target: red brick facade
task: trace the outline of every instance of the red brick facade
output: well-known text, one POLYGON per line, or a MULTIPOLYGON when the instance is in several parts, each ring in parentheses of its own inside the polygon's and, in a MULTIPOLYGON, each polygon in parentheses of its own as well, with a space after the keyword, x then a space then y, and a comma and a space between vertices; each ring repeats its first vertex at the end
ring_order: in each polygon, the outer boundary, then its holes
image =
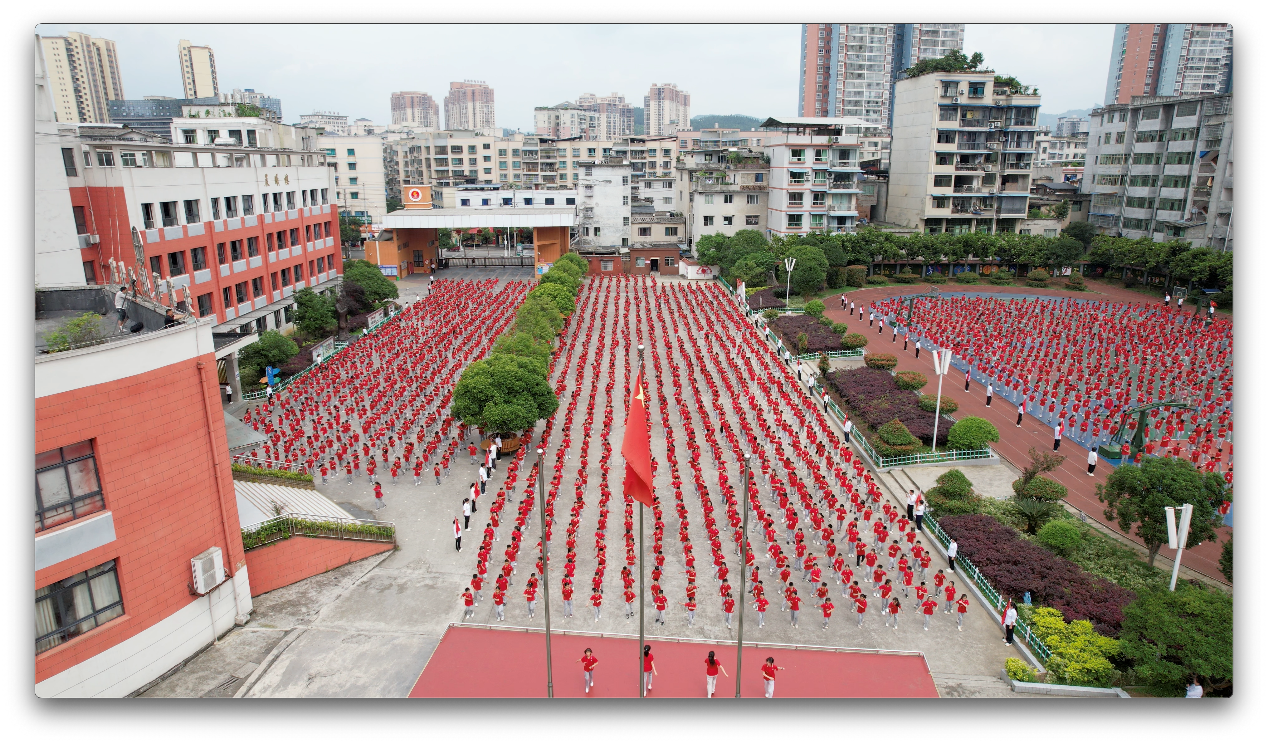
POLYGON ((108 544, 36 572, 36 589, 113 559, 117 565, 124 615, 35 657, 36 683, 47 679, 143 631, 192 602, 190 559, 213 546, 222 549, 227 576, 246 566, 242 543, 213 356, 206 354, 139 375, 40 398, 35 400, 35 449, 36 453, 91 439, 106 507, 112 513, 116 539, 108 544), (200 376, 198 361, 204 362, 205 382, 200 376), (210 433, 208 429, 208 408, 203 395, 210 400, 210 433))
POLYGON ((256 596, 283 587, 347 564, 377 554, 393 550, 395 545, 387 543, 296 536, 246 552, 246 561, 251 582, 251 595, 256 596))

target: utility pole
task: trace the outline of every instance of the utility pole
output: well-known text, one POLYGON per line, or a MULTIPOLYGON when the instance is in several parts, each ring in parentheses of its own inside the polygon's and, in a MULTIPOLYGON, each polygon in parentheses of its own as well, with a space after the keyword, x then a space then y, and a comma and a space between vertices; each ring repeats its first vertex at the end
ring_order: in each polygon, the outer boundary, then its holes
POLYGON ((553 698, 553 679, 550 631, 551 627, 548 562, 547 524, 545 512, 545 501, 543 460, 544 448, 537 448, 537 498, 541 516, 542 534, 542 586, 543 602, 545 610, 545 632, 548 698, 553 698))
MULTIPOLYGON (((639 576, 639 633, 638 656, 638 680, 640 699, 644 698, 646 692, 643 675, 643 649, 645 645, 645 613, 644 609, 645 591, 644 514, 644 504, 640 499, 639 504, 639 550, 638 554, 639 576)), ((639 344, 637 348, 638 352, 638 366, 637 379, 641 385, 643 368, 644 344, 639 344)), ((639 421, 636 425, 645 426, 645 421, 639 421)))
POLYGON ((933 350, 933 356, 935 371, 938 377, 938 394, 935 410, 934 432, 931 444, 931 453, 936 453, 936 442, 940 417, 940 406, 942 385, 944 376, 948 373, 953 352, 949 349, 933 350))
POLYGON ((740 599, 738 634, 737 635, 736 698, 741 698, 742 661, 744 618, 744 611, 745 573, 747 569, 748 547, 747 526, 748 528, 749 502, 750 454, 744 453, 741 457, 741 490, 743 502, 743 515, 740 540, 741 556, 739 564, 740 581, 739 586, 740 599))

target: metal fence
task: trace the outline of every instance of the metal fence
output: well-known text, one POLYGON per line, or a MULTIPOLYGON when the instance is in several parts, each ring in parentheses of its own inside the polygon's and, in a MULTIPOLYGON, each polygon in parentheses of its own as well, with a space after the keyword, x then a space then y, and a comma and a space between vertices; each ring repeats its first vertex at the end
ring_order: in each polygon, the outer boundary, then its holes
MULTIPOLYGON (((1002 613, 1004 609, 1004 599, 970 560, 962 555, 956 557, 958 573, 969 578, 991 605, 996 613, 1002 613)), ((1040 660, 1046 663, 1051 656, 1051 652, 1026 623, 1019 618, 1014 631, 1040 660)), ((923 519, 923 525, 945 549, 950 543, 950 539, 938 524, 936 520, 927 514, 923 519)))
POLYGON ((241 529, 244 550, 249 550, 287 539, 295 535, 387 543, 396 544, 395 523, 305 514, 284 514, 241 529))

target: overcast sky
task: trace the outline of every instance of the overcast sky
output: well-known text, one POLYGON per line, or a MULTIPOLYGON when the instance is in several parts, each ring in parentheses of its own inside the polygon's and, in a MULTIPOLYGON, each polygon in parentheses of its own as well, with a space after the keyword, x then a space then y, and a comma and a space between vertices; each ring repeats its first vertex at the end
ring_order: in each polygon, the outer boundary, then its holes
MULTIPOLYGON (((116 41, 127 98, 182 94, 176 49, 181 38, 214 48, 220 91, 246 87, 282 99, 284 121, 297 122, 300 114, 328 110, 390 124, 390 93, 399 90, 428 91, 441 104, 450 81, 483 80, 495 88, 497 125, 531 131, 533 106, 555 104, 588 92, 603 95, 617 92, 638 107, 651 84, 673 82, 692 95, 692 115, 741 113, 759 117, 796 115, 801 26, 772 24, 726 26, 726 33, 701 33, 712 26, 685 25, 487 26, 441 25, 194 25, 48 24, 37 27, 42 36, 77 30, 116 41)), ((1113 25, 969 25, 966 31, 965 53, 982 52, 989 67, 1040 88, 1044 112, 1057 113, 1102 104, 1113 25)))

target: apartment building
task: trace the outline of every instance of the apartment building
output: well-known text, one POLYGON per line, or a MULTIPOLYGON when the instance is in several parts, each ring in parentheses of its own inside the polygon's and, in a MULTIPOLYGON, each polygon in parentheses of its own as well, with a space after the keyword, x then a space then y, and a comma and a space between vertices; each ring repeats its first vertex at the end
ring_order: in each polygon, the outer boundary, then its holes
POLYGON ((589 92, 577 98, 576 105, 595 114, 597 118, 593 139, 602 140, 613 140, 634 135, 635 131, 633 107, 618 93, 614 92, 609 96, 597 96, 589 92))
POLYGON ((687 92, 679 90, 676 84, 652 84, 644 100, 644 132, 650 136, 671 136, 682 130, 691 130, 690 96, 687 92))
MULTIPOLYGON (((580 197, 576 239, 572 243, 583 256, 587 254, 613 256, 623 253, 627 256, 630 243, 631 211, 631 168, 627 159, 613 158, 581 161, 580 197)), ((605 272, 620 271, 621 267, 608 258, 605 263, 593 267, 605 272)))
POLYGON ((334 182, 334 202, 338 207, 339 213, 357 217, 375 224, 381 224, 387 212, 387 180, 384 136, 380 134, 340 135, 323 134, 317 137, 317 149, 325 153, 327 165, 331 168, 334 182))
POLYGON ((599 116, 589 109, 570 102, 563 102, 553 106, 535 107, 534 112, 534 128, 535 134, 542 137, 586 140, 595 139, 598 132, 599 116))
POLYGON ((1081 117, 1058 117, 1057 124, 1051 131, 1051 134, 1058 137, 1066 137, 1081 134, 1087 134, 1090 130, 1089 119, 1081 117))
MULTIPOLYGON (((680 201, 684 206, 687 245, 692 246, 700 236, 718 233, 729 236, 742 229, 766 231, 770 169, 768 156, 762 148, 721 144, 742 140, 749 142, 759 138, 740 137, 740 130, 713 129, 702 131, 703 137, 691 140, 709 144, 683 152, 677 168, 680 201)), ((769 140, 769 136, 760 139, 769 140)))
POLYGON ((861 171, 859 163, 860 140, 873 125, 860 117, 816 118, 767 120, 762 127, 782 132, 783 137, 765 147, 769 155, 768 202, 766 228, 768 236, 805 234, 813 231, 852 232, 858 216, 857 201, 861 171))
POLYGON ((40 38, 46 71, 48 88, 54 108, 54 121, 65 123, 110 123, 109 102, 125 99, 116 46, 113 41, 78 32, 71 32, 65 36, 40 38))
POLYGON ((213 50, 209 47, 192 45, 188 40, 181 39, 178 43, 178 55, 182 82, 185 98, 198 98, 219 97, 219 90, 213 50))
POLYGON ((482 81, 467 80, 462 82, 451 82, 449 92, 444 101, 444 125, 446 130, 492 130, 496 127, 495 116, 494 90, 482 81))
POLYGON ((443 130, 434 132, 415 132, 399 139, 388 139, 384 145, 384 154, 387 192, 395 198, 399 198, 402 185, 455 186, 469 184, 522 183, 524 162, 522 150, 525 139, 523 135, 508 138, 480 132, 443 130))
POLYGON ((1185 239, 1198 246, 1232 250, 1233 190, 1233 99, 1231 94, 1208 96, 1136 96, 1128 104, 1114 104, 1092 111, 1087 163, 1081 190, 1092 195, 1090 221, 1105 233, 1135 238, 1150 237, 1155 240, 1185 239))
POLYGON ((1065 136, 1050 134, 1046 127, 1036 131, 1034 166, 1039 167, 1061 165, 1082 166, 1086 159, 1089 133, 1085 131, 1065 136))
POLYGON ((1216 23, 1212 24, 1116 24, 1105 96, 1106 103, 1129 104, 1134 96, 1177 96, 1227 93, 1232 91, 1233 47, 1233 30, 1231 24, 1216 23))
POLYGON ((885 220, 931 233, 1016 232, 1018 220, 1027 215, 1040 97, 1025 87, 1017 89, 994 85, 994 73, 986 72, 930 73, 896 83, 893 139, 885 220))
POLYGON ((315 112, 300 116, 300 126, 308 128, 319 128, 324 130, 326 134, 346 135, 350 133, 348 117, 334 112, 315 112))
POLYGON ((803 24, 802 32, 799 97, 798 109, 802 117, 857 117, 884 127, 892 126, 892 105, 893 87, 900 73, 920 60, 941 57, 952 49, 963 50, 964 24, 803 24))
POLYGON ((439 105, 427 92, 413 91, 392 92, 391 97, 392 125, 412 125, 425 130, 438 130, 441 126, 439 105))

